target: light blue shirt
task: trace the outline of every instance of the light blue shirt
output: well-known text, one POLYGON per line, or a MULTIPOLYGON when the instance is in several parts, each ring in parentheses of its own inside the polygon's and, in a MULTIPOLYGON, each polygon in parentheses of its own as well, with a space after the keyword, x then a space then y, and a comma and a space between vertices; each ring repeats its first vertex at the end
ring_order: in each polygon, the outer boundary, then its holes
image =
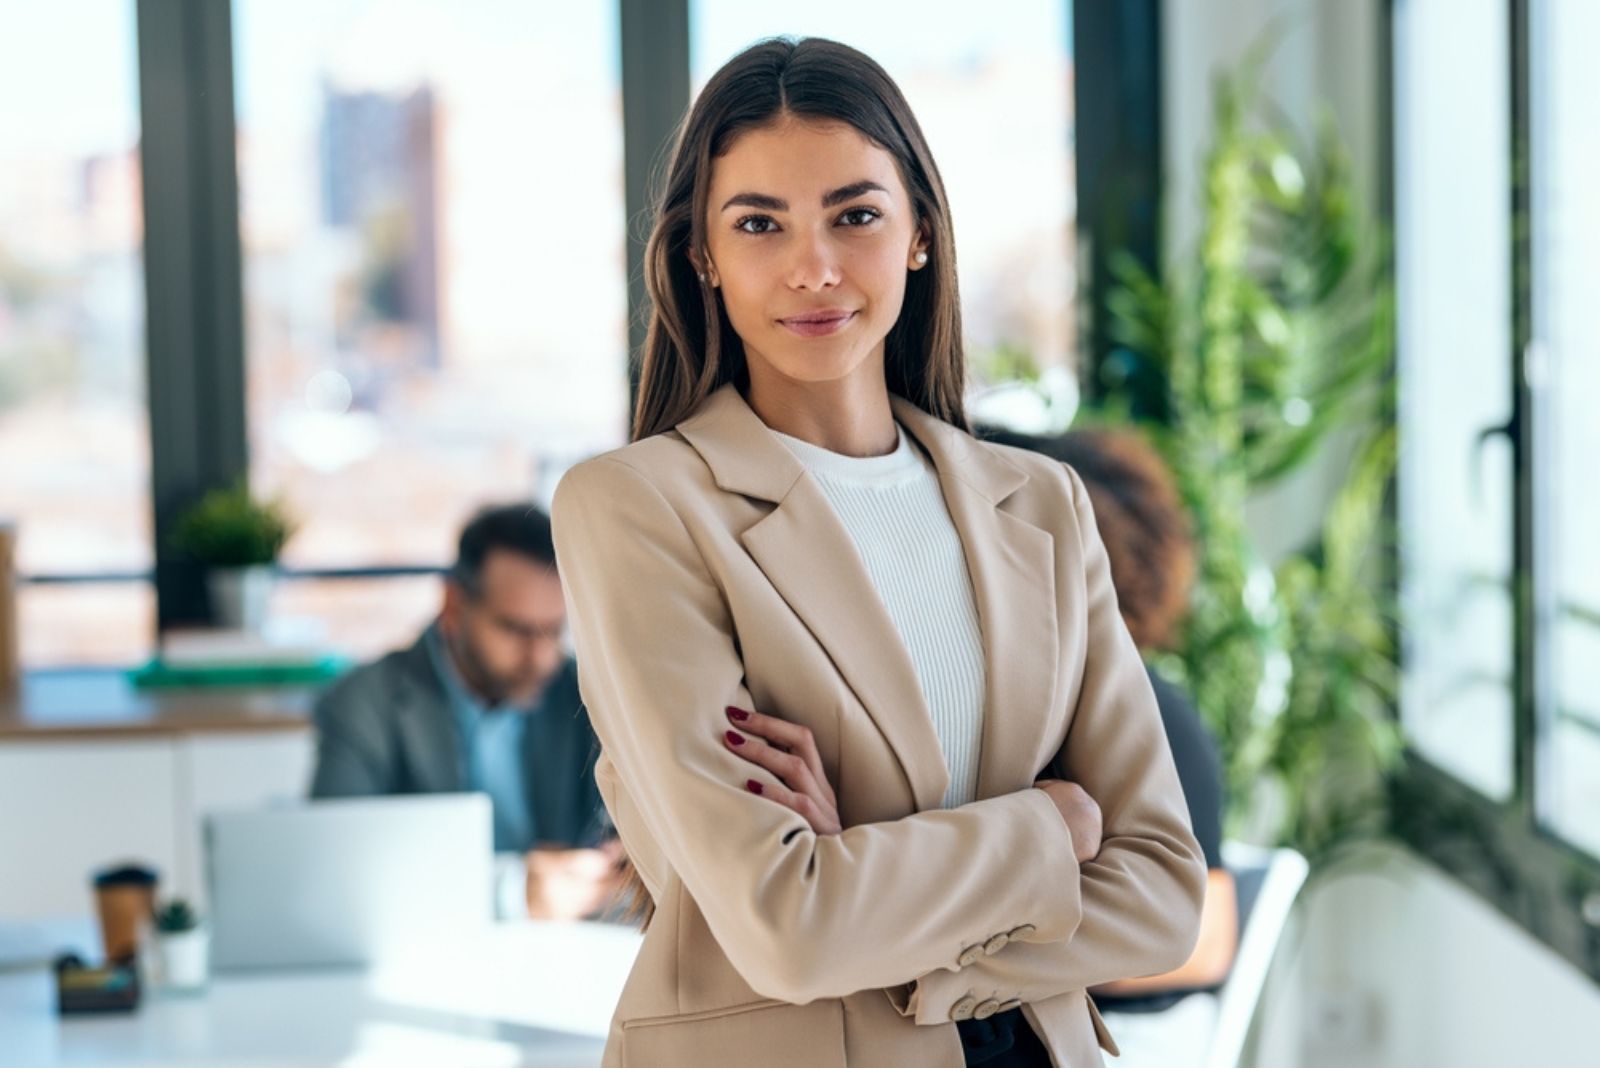
POLYGON ((523 853, 536 843, 538 830, 530 805, 525 763, 524 742, 528 720, 537 710, 520 709, 504 704, 488 707, 474 694, 461 677, 436 622, 426 630, 427 647, 443 684, 457 729, 463 765, 461 779, 467 789, 488 794, 492 804, 494 849, 498 852, 523 853))

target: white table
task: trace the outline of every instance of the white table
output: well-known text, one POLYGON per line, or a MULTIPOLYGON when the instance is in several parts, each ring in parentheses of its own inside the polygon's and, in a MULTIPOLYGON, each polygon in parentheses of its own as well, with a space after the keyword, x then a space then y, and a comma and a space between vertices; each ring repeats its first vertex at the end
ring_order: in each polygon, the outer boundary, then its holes
MULTIPOLYGON (((642 938, 636 930, 607 923, 525 923, 499 925, 475 941, 452 944, 420 942, 372 969, 217 974, 204 994, 187 996, 146 989, 139 1010, 130 1014, 57 1017, 52 976, 44 967, 0 974, 0 1068, 85 1064, 214 1066, 248 1065, 252 1068, 410 1068, 592 1068, 599 1063, 610 1018, 642 938)), ((80 947, 86 959, 97 960, 97 938, 88 922, 57 927, 68 934, 61 943, 80 947)))

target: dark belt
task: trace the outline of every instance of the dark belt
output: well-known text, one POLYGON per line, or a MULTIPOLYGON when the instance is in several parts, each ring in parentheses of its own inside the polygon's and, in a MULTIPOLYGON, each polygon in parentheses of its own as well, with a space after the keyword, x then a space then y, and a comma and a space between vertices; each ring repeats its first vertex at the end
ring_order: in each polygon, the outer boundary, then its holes
POLYGON ((1050 1068, 1051 1062, 1048 1052, 1028 1024, 1019 1007, 992 1016, 982 1020, 976 1018, 957 1021, 967 1066, 987 1065, 991 1068, 1050 1068))

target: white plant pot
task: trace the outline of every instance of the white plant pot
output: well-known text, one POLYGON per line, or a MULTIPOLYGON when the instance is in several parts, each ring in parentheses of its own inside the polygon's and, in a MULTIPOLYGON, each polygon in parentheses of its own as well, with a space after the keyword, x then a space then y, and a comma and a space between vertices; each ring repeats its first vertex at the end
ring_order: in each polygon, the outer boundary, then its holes
POLYGON ((209 979, 209 951, 210 931, 204 925, 188 931, 173 933, 160 933, 157 937, 161 982, 167 989, 180 992, 192 992, 205 989, 209 979))
POLYGON ((268 564, 236 568, 214 567, 208 570, 207 578, 216 626, 226 629, 238 629, 259 633, 267 620, 275 577, 275 566, 268 564))

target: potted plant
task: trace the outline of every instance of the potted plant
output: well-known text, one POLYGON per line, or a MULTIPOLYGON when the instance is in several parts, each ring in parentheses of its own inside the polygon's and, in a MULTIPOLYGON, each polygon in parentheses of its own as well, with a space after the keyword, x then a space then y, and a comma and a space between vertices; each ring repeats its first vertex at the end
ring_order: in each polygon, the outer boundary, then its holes
POLYGON ((209 932, 194 908, 185 899, 173 898, 156 911, 154 922, 160 974, 166 988, 176 991, 199 991, 207 985, 209 972, 209 932))
POLYGON ((1385 778, 1401 746, 1390 710, 1399 686, 1394 607, 1371 573, 1389 532, 1383 508, 1396 453, 1392 366, 1394 299, 1386 233, 1359 205, 1354 174, 1335 127, 1325 120, 1310 139, 1286 123, 1260 92, 1260 66, 1269 43, 1216 83, 1213 141, 1200 177, 1204 211, 1198 245, 1157 276, 1122 256, 1108 307, 1117 346, 1100 367, 1106 419, 1134 412, 1177 474, 1201 551, 1199 573, 1180 646, 1156 666, 1188 689, 1222 745, 1229 801, 1228 832, 1245 840, 1294 846, 1319 867, 1344 848, 1385 834, 1389 815, 1385 778), (1274 563, 1263 558, 1244 521, 1249 495, 1296 472, 1331 442, 1351 458, 1321 528, 1309 543, 1274 563))
POLYGON ((214 620, 219 627, 258 630, 265 621, 278 555, 294 528, 281 500, 254 500, 242 479, 230 487, 211 491, 177 518, 172 539, 175 549, 206 567, 214 620))

